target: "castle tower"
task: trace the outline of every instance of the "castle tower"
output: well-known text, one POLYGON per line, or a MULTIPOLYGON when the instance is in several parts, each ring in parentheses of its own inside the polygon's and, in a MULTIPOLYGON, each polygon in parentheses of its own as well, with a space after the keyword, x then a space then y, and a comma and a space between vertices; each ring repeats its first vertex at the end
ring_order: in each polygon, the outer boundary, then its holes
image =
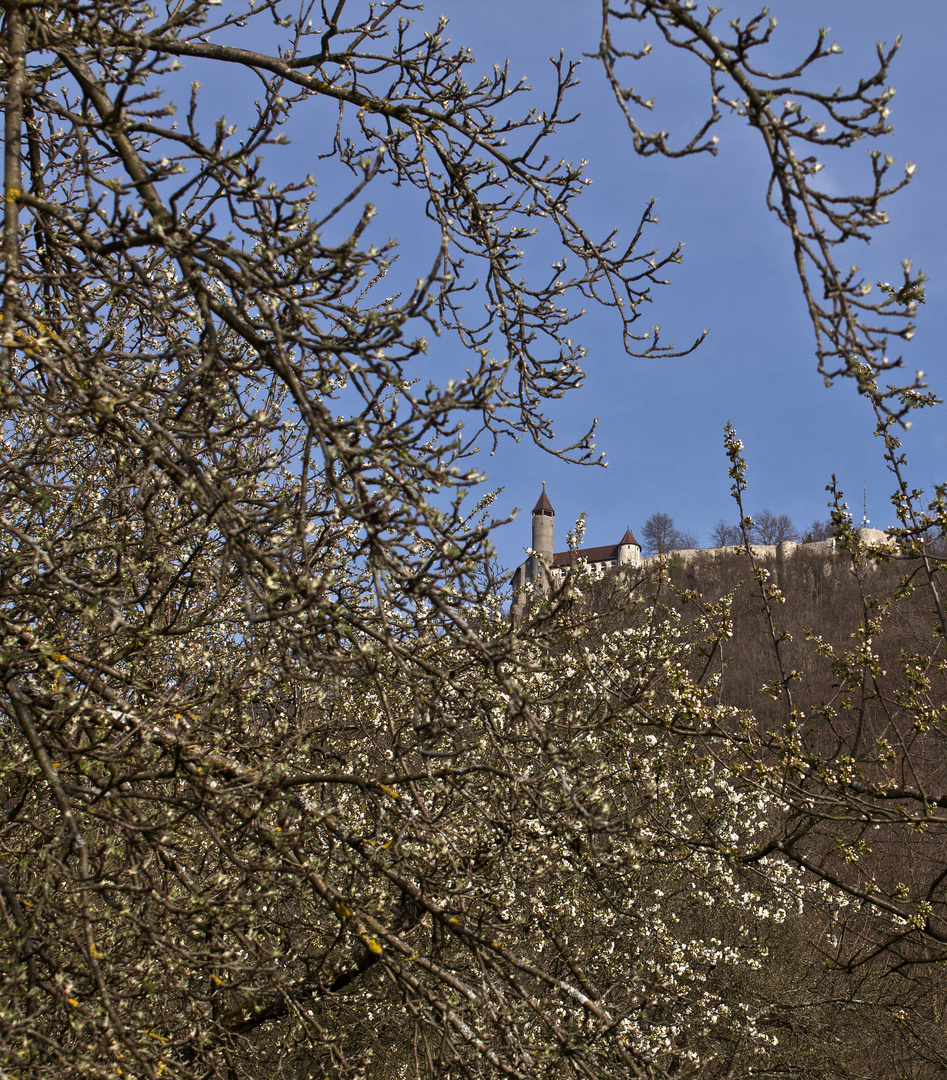
POLYGON ((629 528, 628 528, 625 533, 619 544, 618 561, 619 565, 624 565, 628 564, 636 566, 640 564, 641 556, 641 549, 640 545, 629 528))
MULTIPOLYGON (((554 511, 546 494, 544 481, 542 492, 532 512, 532 549, 551 565, 554 551, 554 511)), ((536 556, 530 556, 528 576, 531 581, 542 580, 544 591, 547 583, 536 556)))

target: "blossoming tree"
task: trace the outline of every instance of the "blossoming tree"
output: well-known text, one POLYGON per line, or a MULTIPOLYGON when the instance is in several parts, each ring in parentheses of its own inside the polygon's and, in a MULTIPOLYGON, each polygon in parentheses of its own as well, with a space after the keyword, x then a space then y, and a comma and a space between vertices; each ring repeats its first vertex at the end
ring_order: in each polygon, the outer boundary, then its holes
MULTIPOLYGON (((637 330, 640 307, 667 264, 637 250, 651 207, 627 249, 586 231, 577 206, 583 170, 546 153, 568 112, 574 66, 562 60, 552 101, 538 110, 505 70, 468 84, 468 60, 408 3, 242 4, 6 1, 0 38, 5 120, 0 455, 0 672, 2 676, 0 905, 6 962, 0 972, 0 1066, 8 1077, 95 1077, 756 1075, 809 1053, 813 1077, 841 1067, 811 1031, 840 1022, 856 991, 802 944, 838 932, 856 886, 802 853, 796 815, 808 812, 809 788, 779 781, 779 746, 765 740, 694 659, 727 635, 725 604, 686 622, 658 598, 606 629, 573 578, 516 626, 496 608, 487 505, 471 512, 473 443, 525 436, 574 461, 590 461, 591 441, 556 447, 543 405, 581 383, 582 348, 571 338, 582 302, 611 307, 628 351, 661 356, 671 348, 637 330), (379 238, 369 193, 380 189, 423 213, 433 237, 426 261, 401 279, 394 242, 379 238), (281 144, 304 121, 324 175, 280 180, 281 144), (199 82, 181 84, 181 66, 248 96, 235 118, 208 119, 199 82), (554 243, 567 263, 537 279, 519 268, 532 243, 554 243), (435 334, 463 348, 459 369, 446 378, 425 357, 435 334)), ((889 163, 876 159, 872 193, 841 201, 814 188, 815 165, 795 148, 839 145, 884 132, 886 63, 848 97, 807 92, 805 69, 832 52, 823 43, 790 80, 760 75, 749 58, 772 30, 759 19, 719 37, 687 4, 636 1, 604 8, 601 59, 640 152, 678 152, 638 126, 635 94, 622 87, 621 23, 643 19, 709 65, 713 120, 728 107, 760 130, 774 166, 773 206, 789 226, 825 369, 855 376, 887 424, 905 401, 877 388, 885 333, 908 334, 918 283, 910 277, 873 309, 831 259, 836 238, 879 223, 889 163), (789 94, 828 115, 825 126, 778 102, 789 94), (807 285, 813 270, 833 284, 825 308, 807 285)), ((704 125, 684 152, 713 149, 704 125)), ((817 774, 837 798, 847 776, 817 774)))

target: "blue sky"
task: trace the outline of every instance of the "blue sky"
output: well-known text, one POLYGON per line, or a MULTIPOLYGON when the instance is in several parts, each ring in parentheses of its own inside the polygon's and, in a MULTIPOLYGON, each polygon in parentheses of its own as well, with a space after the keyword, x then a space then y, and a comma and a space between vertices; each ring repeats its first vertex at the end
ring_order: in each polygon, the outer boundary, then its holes
MULTIPOLYGON (((638 533, 649 514, 662 510, 707 544, 715 521, 735 518, 723 445, 724 423, 732 421, 744 442, 749 469, 748 509, 788 513, 799 527, 827 516, 825 487, 834 472, 859 520, 864 496, 872 526, 891 525, 890 484, 868 407, 846 383, 826 389, 816 370, 813 335, 793 267, 789 238, 765 205, 768 165, 759 136, 735 116, 718 124, 719 154, 676 161, 639 158, 596 61, 586 60, 573 104, 583 115, 549 151, 570 160, 587 159, 591 184, 576 214, 594 236, 618 226, 628 237, 649 198, 656 195, 659 222, 647 241, 666 252, 684 240, 684 257, 643 322, 661 325, 663 338, 685 346, 707 328, 707 340, 692 356, 671 360, 640 360, 624 355, 617 323, 609 312, 590 310, 573 335, 587 347, 587 384, 552 410, 564 444, 598 418, 597 448, 607 456, 608 468, 569 467, 528 444, 501 443, 496 454, 479 461, 491 488, 503 487, 496 509, 500 517, 520 509, 519 520, 494 534, 501 563, 512 570, 530 538, 530 512, 544 481, 557 514, 557 550, 579 514, 587 514, 587 545, 617 542, 628 525, 638 533)), ((821 64, 815 76, 825 90, 874 72, 875 42, 904 38, 891 72, 893 136, 885 141, 884 152, 918 167, 910 186, 889 202, 890 224, 840 260, 859 264, 870 281, 898 280, 900 260, 910 257, 930 278, 916 333, 903 355, 908 368, 925 370, 932 390, 947 397, 947 369, 942 344, 947 298, 947 119, 947 4, 930 0, 773 0, 769 8, 779 22, 771 48, 773 67, 792 66, 808 54, 822 25, 844 51, 821 64)), ((509 58, 512 77, 527 76, 538 109, 549 104, 552 54, 577 57, 597 48, 601 4, 587 0, 428 0, 417 27, 433 29, 441 12, 451 20, 446 35, 471 48, 484 71, 509 58)), ((708 89, 702 67, 686 55, 663 48, 652 30, 642 33, 656 48, 633 78, 638 90, 657 98, 652 125, 683 139, 704 117, 708 89)), ((366 195, 380 207, 374 241, 396 236, 401 254, 396 272, 410 283, 429 268, 437 237, 425 232, 417 198, 409 189, 392 190, 381 180, 366 195)), ((291 144, 272 158, 277 177, 315 173, 322 205, 333 205, 333 161, 319 155, 336 129, 331 108, 316 101, 314 114, 301 107, 290 125, 291 144)), ((903 438, 913 484, 924 489, 947 478, 947 434, 942 408, 922 414, 903 438)), ((215 80, 209 70, 201 101, 208 118, 243 114, 259 87, 251 76, 215 80)), ((866 143, 828 161, 821 178, 841 191, 866 188, 870 173, 866 143)), ((458 342, 443 338, 431 343, 430 370, 446 380, 466 364, 458 342)), ((726 18, 749 19, 760 7, 743 0, 718 0, 726 18)), ((203 74, 199 65, 187 64, 181 83, 203 74)))
MULTIPOLYGON (((631 230, 647 198, 657 195, 660 226, 650 241, 665 251, 683 239, 686 255, 646 320, 681 345, 708 328, 706 343, 691 356, 674 360, 642 360, 626 357, 610 313, 589 311, 574 335, 588 347, 586 387, 563 402, 556 414, 564 438, 598 417, 597 448, 607 456, 608 469, 566 466, 529 445, 505 443, 484 465, 492 486, 504 487, 497 510, 521 516, 496 536, 501 563, 513 568, 529 540, 529 513, 544 480, 557 514, 557 550, 578 514, 587 514, 586 544, 617 543, 627 525, 638 531, 651 512, 664 511, 707 544, 715 521, 734 518, 723 446, 723 425, 731 420, 745 444, 749 470, 748 508, 788 513, 800 527, 827 515, 825 486, 835 472, 860 519, 864 493, 872 526, 891 524, 890 485, 867 405, 844 383, 827 389, 816 371, 812 333, 792 264, 789 240, 765 205, 767 166, 760 139, 735 117, 718 125, 720 154, 681 161, 639 159, 595 61, 586 61, 576 102, 584 115, 563 140, 562 156, 589 159, 587 174, 593 181, 580 216, 596 231, 615 224, 631 230)), ((802 58, 812 48, 819 26, 827 26, 844 52, 825 64, 824 83, 848 85, 872 70, 876 41, 904 40, 891 74, 894 135, 884 148, 902 163, 916 162, 914 181, 889 203, 891 223, 842 262, 857 262, 870 280, 897 280, 900 260, 909 256, 930 278, 915 337, 903 353, 909 369, 923 369, 937 394, 947 394, 942 338, 945 310, 945 101, 947 6, 927 0, 777 0, 769 6, 779 22, 772 54, 782 60, 802 58)), ((540 101, 550 84, 548 56, 595 50, 598 34, 597 5, 569 0, 443 0, 426 6, 425 18, 441 11, 452 19, 447 35, 471 47, 484 68, 510 57, 512 75, 527 75, 540 101)), ((634 81, 657 98, 653 126, 682 134, 701 117, 707 90, 702 71, 660 48, 651 31, 655 51, 634 81)), ((921 488, 946 479, 947 436, 942 409, 921 415, 904 439, 913 481, 921 488)), ((868 145, 857 145, 822 174, 841 188, 854 177, 868 178, 868 145)), ((746 18, 760 10, 756 4, 722 1, 725 16, 746 18)))

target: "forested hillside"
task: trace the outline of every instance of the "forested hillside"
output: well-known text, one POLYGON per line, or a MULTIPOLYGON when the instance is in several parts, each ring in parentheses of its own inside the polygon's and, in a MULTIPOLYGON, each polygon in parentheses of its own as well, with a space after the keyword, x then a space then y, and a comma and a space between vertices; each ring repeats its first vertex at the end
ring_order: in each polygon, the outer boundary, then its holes
POLYGON ((714 985, 726 1017, 734 1006, 718 979, 761 1021, 752 1039, 720 1034, 698 1075, 799 1072, 803 1076, 934 1075, 943 1067, 945 1049, 938 1018, 947 1002, 943 970, 944 664, 937 659, 944 632, 922 558, 893 549, 860 549, 849 529, 850 549, 829 554, 800 547, 782 566, 741 553, 717 554, 571 578, 552 602, 579 609, 563 630, 562 658, 554 679, 571 712, 606 729, 621 716, 633 716, 644 758, 642 878, 660 898, 651 910, 672 911, 675 933, 713 934, 722 951, 706 972, 689 973, 714 985), (697 866, 713 852, 723 857, 707 878, 697 866), (647 643, 625 666, 627 642, 647 643), (670 866, 685 873, 668 887, 670 866), (726 884, 722 892, 706 890, 708 880, 726 884), (759 973, 748 980, 741 960, 759 973))

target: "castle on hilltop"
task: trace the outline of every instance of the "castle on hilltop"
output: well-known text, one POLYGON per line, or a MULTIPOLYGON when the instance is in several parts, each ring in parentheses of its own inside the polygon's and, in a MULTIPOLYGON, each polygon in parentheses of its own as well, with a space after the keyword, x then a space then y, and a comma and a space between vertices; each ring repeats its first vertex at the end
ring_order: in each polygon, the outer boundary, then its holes
POLYGON ((532 512, 532 554, 512 574, 512 588, 515 595, 534 583, 544 591, 559 580, 567 568, 577 562, 585 562, 593 570, 604 571, 613 567, 642 565, 641 546, 629 528, 617 544, 583 548, 558 552, 554 552, 554 523, 555 513, 546 493, 544 484, 541 494, 532 512))
MULTIPOLYGON (((546 592, 560 581, 567 568, 579 562, 585 562, 590 569, 602 573, 621 566, 638 567, 655 560, 655 556, 642 558, 641 547, 629 527, 618 544, 554 552, 554 524, 555 512, 546 493, 544 482, 541 494, 532 512, 532 554, 513 571, 511 582, 514 599, 514 613, 525 611, 527 593, 536 589, 546 592)), ((757 559, 775 559, 778 570, 798 547, 814 554, 834 555, 837 542, 833 539, 800 543, 786 541, 773 545, 752 544, 751 551, 757 559)), ((687 563, 702 555, 719 555, 736 554, 745 550, 742 545, 724 547, 676 550, 667 554, 687 563)), ((856 530, 859 538, 865 546, 892 547, 892 541, 883 530, 862 527, 856 530)))

